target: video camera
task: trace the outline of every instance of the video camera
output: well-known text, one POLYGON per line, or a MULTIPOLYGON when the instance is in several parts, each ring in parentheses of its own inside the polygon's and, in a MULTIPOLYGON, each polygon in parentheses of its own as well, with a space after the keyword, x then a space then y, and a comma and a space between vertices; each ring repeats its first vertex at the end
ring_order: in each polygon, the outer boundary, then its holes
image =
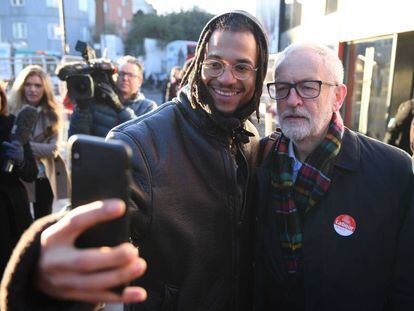
POLYGON ((99 84, 102 83, 107 83, 114 89, 116 88, 115 83, 112 77, 115 72, 115 67, 109 60, 101 59, 96 59, 95 51, 86 43, 78 40, 74 49, 82 54, 84 61, 67 64, 59 69, 57 75, 60 80, 67 82, 68 93, 70 98, 78 102, 93 99, 98 102, 105 102, 108 98, 100 91, 99 84))

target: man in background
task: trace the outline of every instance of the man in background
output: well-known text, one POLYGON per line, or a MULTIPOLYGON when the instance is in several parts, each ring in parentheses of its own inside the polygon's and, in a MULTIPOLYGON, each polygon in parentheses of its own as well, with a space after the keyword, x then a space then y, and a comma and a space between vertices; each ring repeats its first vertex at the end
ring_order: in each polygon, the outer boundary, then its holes
POLYGON ((128 56, 121 57, 118 61, 118 78, 116 82, 117 92, 121 102, 124 106, 132 109, 137 117, 155 109, 157 105, 154 101, 147 99, 140 90, 143 82, 143 66, 135 57, 126 55, 128 56))
POLYGON ((118 77, 116 81, 116 89, 107 83, 99 82, 97 86, 104 97, 105 101, 94 98, 91 100, 78 100, 70 120, 69 136, 76 134, 87 134, 101 137, 105 137, 111 129, 120 124, 135 118, 148 112, 156 108, 158 104, 146 98, 140 91, 143 79, 143 67, 135 57, 129 56, 124 56, 118 60, 119 66, 118 77))

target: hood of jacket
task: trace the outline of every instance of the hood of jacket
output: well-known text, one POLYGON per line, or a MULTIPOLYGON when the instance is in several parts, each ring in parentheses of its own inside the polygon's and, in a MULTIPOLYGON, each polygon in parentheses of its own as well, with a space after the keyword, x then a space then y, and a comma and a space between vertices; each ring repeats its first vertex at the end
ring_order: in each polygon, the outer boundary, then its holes
POLYGON ((237 10, 225 13, 214 17, 209 21, 201 32, 196 51, 196 56, 189 68, 188 79, 188 87, 183 89, 182 92, 186 92, 191 104, 194 109, 201 109, 223 130, 235 138, 238 138, 241 142, 246 143, 249 141, 250 132, 245 131, 243 126, 246 119, 255 111, 258 118, 258 110, 260 102, 260 98, 262 91, 263 82, 266 76, 268 59, 268 46, 266 34, 260 22, 252 15, 244 11, 237 10), (201 76, 201 67, 196 65, 204 60, 204 53, 199 52, 202 47, 202 42, 208 41, 210 37, 206 37, 208 32, 215 32, 217 21, 226 16, 240 15, 248 19, 251 25, 255 29, 254 35, 258 45, 262 47, 258 52, 258 69, 256 75, 256 85, 254 94, 249 102, 235 111, 232 115, 228 116, 224 115, 215 108, 214 101, 209 92, 203 83, 196 84, 194 80, 196 76, 201 76), (195 100, 194 94, 198 95, 199 100, 195 100))

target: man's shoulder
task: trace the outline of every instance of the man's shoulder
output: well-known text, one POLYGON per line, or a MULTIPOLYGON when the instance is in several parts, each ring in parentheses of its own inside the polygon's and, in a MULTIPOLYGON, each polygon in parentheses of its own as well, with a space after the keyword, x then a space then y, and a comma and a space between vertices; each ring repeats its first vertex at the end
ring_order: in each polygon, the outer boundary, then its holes
POLYGON ((375 148, 381 150, 385 151, 384 152, 398 155, 403 156, 407 156, 409 157, 408 153, 399 148, 396 147, 383 142, 375 138, 370 137, 364 134, 348 129, 347 130, 348 132, 355 136, 360 143, 371 147, 371 148, 375 148))
POLYGON ((150 127, 155 127, 160 128, 162 124, 166 125, 165 124, 174 120, 173 115, 177 114, 178 109, 176 103, 172 102, 167 102, 160 106, 156 109, 149 112, 136 118, 126 122, 112 129, 112 132, 123 132, 138 131, 150 127))
POLYGON ((146 98, 145 97, 144 95, 140 93, 140 94, 135 97, 135 98, 130 100, 123 104, 127 107, 128 107, 132 108, 137 116, 139 116, 149 112, 157 108, 158 104, 154 101, 146 98))
POLYGON ((403 150, 394 146, 385 143, 374 138, 369 137, 363 134, 353 131, 347 128, 344 137, 344 142, 346 143, 357 144, 356 147, 360 154, 362 158, 368 158, 372 161, 383 161, 383 163, 391 163, 398 166, 398 165, 405 166, 412 165, 412 160, 409 154, 403 150))
POLYGON ((155 101, 152 100, 147 98, 144 96, 139 96, 132 100, 131 101, 132 104, 149 105, 153 105, 153 104, 157 105, 155 101))

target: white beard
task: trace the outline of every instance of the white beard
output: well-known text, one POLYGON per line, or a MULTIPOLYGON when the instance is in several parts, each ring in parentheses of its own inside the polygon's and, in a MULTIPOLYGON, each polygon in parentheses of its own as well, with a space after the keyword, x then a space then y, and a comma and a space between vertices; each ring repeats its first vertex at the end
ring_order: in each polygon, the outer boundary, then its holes
POLYGON ((293 110, 287 110, 279 116, 279 120, 282 131, 286 137, 290 139, 294 142, 298 142, 313 136, 318 136, 321 132, 325 130, 330 121, 332 117, 332 112, 328 110, 324 111, 317 115, 317 117, 312 119, 311 115, 307 110, 303 109, 297 109, 293 110), (303 118, 296 121, 288 120, 283 119, 289 115, 299 116, 303 118))

